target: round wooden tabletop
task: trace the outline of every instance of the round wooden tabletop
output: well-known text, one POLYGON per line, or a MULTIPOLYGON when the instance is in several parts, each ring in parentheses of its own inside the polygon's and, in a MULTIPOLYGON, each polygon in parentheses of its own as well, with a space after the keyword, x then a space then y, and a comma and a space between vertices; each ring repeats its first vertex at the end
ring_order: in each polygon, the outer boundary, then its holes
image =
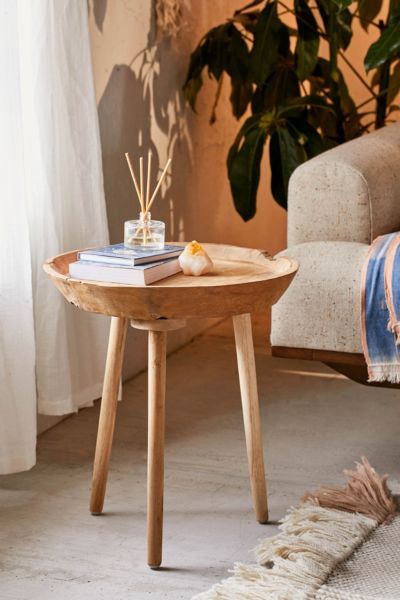
POLYGON ((213 273, 198 277, 186 276, 180 273, 147 286, 118 284, 72 279, 69 275, 69 264, 77 260, 77 251, 69 252, 47 260, 44 266, 44 270, 69 302, 84 310, 108 315, 142 320, 199 318, 206 317, 223 317, 260 311, 275 303, 287 288, 298 269, 298 262, 287 257, 271 258, 263 251, 239 247, 214 244, 202 244, 215 264, 213 273))

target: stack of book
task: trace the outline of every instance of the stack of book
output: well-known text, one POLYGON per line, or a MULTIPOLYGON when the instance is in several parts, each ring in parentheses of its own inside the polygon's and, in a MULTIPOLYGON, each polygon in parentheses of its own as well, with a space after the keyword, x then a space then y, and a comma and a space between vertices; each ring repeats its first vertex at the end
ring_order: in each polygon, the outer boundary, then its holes
POLYGON ((144 247, 133 249, 125 247, 123 243, 87 250, 78 253, 78 260, 69 265, 69 273, 71 278, 78 279, 125 284, 147 285, 175 274, 181 270, 178 258, 185 247, 170 245, 166 245, 161 249, 148 249, 144 247))

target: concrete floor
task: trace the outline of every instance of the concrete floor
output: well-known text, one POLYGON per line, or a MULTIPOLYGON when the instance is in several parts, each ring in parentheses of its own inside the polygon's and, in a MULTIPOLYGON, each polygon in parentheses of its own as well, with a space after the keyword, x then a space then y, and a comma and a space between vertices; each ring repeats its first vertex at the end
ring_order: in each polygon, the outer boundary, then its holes
POLYGON ((251 506, 231 322, 223 323, 168 358, 168 381, 164 561, 162 571, 150 571, 146 565, 145 534, 146 428, 146 374, 141 374, 124 386, 124 400, 119 406, 115 440, 104 516, 94 517, 88 513, 88 497, 99 406, 83 410, 42 435, 39 440, 37 465, 32 471, 0 478, 0 600, 94 600, 187 599, 224 577, 235 561, 251 561, 250 551, 260 538, 276 533, 276 522, 303 493, 321 483, 341 483, 341 470, 350 466, 364 453, 380 471, 390 473, 393 490, 399 491, 400 469, 400 400, 398 391, 368 389, 348 381, 320 364, 270 358, 265 347, 265 323, 258 318, 255 329, 256 354, 265 443, 271 524, 262 526, 255 522, 251 506))

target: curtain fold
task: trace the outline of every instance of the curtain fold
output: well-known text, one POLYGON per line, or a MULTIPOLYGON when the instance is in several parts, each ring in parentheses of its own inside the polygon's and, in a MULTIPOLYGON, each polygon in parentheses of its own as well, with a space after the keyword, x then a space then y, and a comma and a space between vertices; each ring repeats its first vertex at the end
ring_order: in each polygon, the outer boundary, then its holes
POLYGON ((67 303, 42 271, 42 264, 47 257, 72 249, 108 243, 108 234, 102 173, 98 121, 92 73, 88 26, 87 3, 83 0, 0 0, 0 74, 4 92, 0 97, 1 163, 5 168, 0 181, 0 227, 2 246, 0 257, 0 375, 0 471, 4 473, 27 469, 35 463, 36 411, 51 415, 62 415, 91 404, 101 393, 107 338, 108 321, 105 317, 81 312, 67 303))

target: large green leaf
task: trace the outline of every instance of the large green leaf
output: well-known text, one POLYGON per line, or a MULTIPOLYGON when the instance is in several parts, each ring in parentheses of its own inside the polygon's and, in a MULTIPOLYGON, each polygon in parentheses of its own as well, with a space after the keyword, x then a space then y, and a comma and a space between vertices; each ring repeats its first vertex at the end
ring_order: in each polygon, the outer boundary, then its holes
POLYGON ((298 36, 295 50, 296 58, 296 73, 300 81, 303 81, 308 78, 313 71, 318 57, 319 41, 319 37, 312 39, 306 40, 298 36))
POLYGON ((342 72, 338 69, 338 80, 337 82, 341 105, 344 113, 347 114, 352 114, 356 110, 356 106, 354 101, 351 96, 347 85, 342 72))
POLYGON ((233 80, 232 81, 230 99, 233 114, 238 120, 245 113, 250 101, 251 101, 253 91, 251 83, 243 83, 233 80))
POLYGON ((380 12, 382 5, 382 0, 358 0, 358 12, 360 20, 360 23, 364 30, 367 31, 370 24, 380 12))
POLYGON ((197 78, 191 78, 186 81, 183 90, 184 96, 186 100, 189 104, 194 112, 196 112, 196 104, 197 96, 202 86, 202 78, 200 74, 197 78))
POLYGON ((353 15, 347 7, 342 10, 339 10, 336 4, 331 0, 316 0, 317 5, 328 37, 328 41, 335 37, 340 48, 345 49, 349 46, 352 36, 352 23, 353 15))
POLYGON ((227 30, 225 42, 226 52, 224 58, 223 68, 232 79, 243 83, 248 79, 249 63, 249 56, 250 58, 248 47, 239 31, 234 25, 230 25, 227 30))
POLYGON ((252 112, 255 113, 269 111, 288 98, 300 96, 300 90, 299 81, 291 65, 284 61, 280 61, 277 66, 264 84, 257 87, 254 93, 252 101, 252 112))
POLYGON ((183 88, 183 93, 185 98, 189 103, 194 112, 198 93, 202 86, 202 70, 207 65, 208 45, 207 36, 200 41, 200 42, 196 48, 192 53, 190 57, 190 61, 187 76, 183 88))
POLYGON ((302 145, 303 145, 308 158, 311 158, 318 155, 326 149, 323 138, 320 134, 304 117, 298 118, 291 118, 286 119, 289 129, 298 132, 298 139, 302 138, 302 145))
MULTIPOLYGON (((338 120, 336 112, 328 111, 323 108, 315 106, 310 106, 308 117, 308 121, 316 128, 322 131, 324 142, 330 141, 330 146, 335 145, 337 138, 337 124, 338 120)), ((316 67, 312 75, 309 79, 310 83, 310 90, 312 95, 321 95, 333 104, 335 96, 332 86, 331 71, 331 67, 329 61, 320 57, 318 60, 316 67)))
MULTIPOLYGON (((337 87, 341 109, 341 113, 344 115, 343 122, 343 126, 346 140, 350 140, 361 135, 362 131, 362 122, 361 124, 362 115, 358 113, 356 104, 351 96, 342 72, 339 69, 338 76, 337 87)), ((338 115, 339 119, 340 115, 338 115)))
POLYGON ((346 139, 351 139, 360 132, 360 115, 357 116, 357 112, 355 103, 349 92, 344 76, 340 69, 337 69, 334 85, 332 85, 330 63, 325 59, 319 58, 316 68, 310 78, 311 88, 312 93, 322 94, 330 101, 330 105, 335 112, 330 112, 322 111, 317 107, 311 107, 311 120, 314 126, 320 127, 325 138, 330 139, 333 143, 337 143, 340 139, 338 128, 340 122, 345 129, 346 139))
POLYGON ((229 152, 227 161, 228 173, 233 198, 236 209, 245 222, 255 216, 256 208, 256 198, 260 175, 260 164, 263 152, 263 148, 270 127, 273 121, 273 114, 263 114, 255 115, 246 120, 229 152))
POLYGON ((207 58, 207 63, 209 75, 213 76, 217 82, 220 78, 223 71, 226 60, 228 37, 227 33, 228 27, 226 24, 214 28, 208 33, 207 58))
POLYGON ((279 48, 283 26, 277 15, 277 1, 271 1, 261 12, 258 19, 254 34, 254 44, 250 56, 250 68, 253 81, 258 84, 263 84, 274 69, 278 60, 279 48))
POLYGON ((287 199, 289 178, 295 169, 307 159, 305 148, 286 126, 279 126, 271 137, 269 150, 271 171, 271 188, 274 199, 284 208, 287 208, 287 199))
POLYGON ((400 12, 396 11, 392 16, 389 21, 388 27, 384 30, 378 40, 371 45, 364 60, 364 64, 367 71, 381 66, 386 62, 391 60, 400 50, 400 12))
POLYGON ((249 69, 249 52, 246 44, 239 31, 232 22, 212 28, 202 39, 196 49, 191 55, 187 77, 183 87, 184 96, 191 106, 194 111, 195 109, 197 95, 202 85, 202 72, 205 67, 208 67, 209 75, 218 81, 225 70, 232 80, 242 83, 246 81, 249 69))
POLYGON ((309 78, 310 86, 310 90, 311 94, 320 93, 326 93, 330 91, 331 85, 331 67, 329 61, 323 58, 319 57, 315 68, 312 74, 309 78))
POLYGON ((318 108, 311 107, 308 116, 308 121, 316 128, 320 129, 323 137, 325 149, 333 147, 338 144, 338 120, 335 114, 318 108))
POLYGON ((353 16, 351 12, 347 9, 341 11, 337 14, 336 25, 338 29, 338 39, 340 48, 347 49, 351 41, 353 33, 352 30, 352 22, 353 16))
POLYGON ((216 80, 219 80, 224 69, 230 77, 244 81, 247 76, 249 65, 249 52, 246 44, 237 28, 232 23, 228 23, 214 28, 207 34, 207 42, 204 53, 209 72, 216 80))
POLYGON ((302 81, 306 79, 311 74, 315 67, 318 57, 319 42, 318 25, 309 6, 305 0, 295 0, 295 10, 298 29, 298 34, 295 53, 296 59, 296 71, 298 78, 302 81))

